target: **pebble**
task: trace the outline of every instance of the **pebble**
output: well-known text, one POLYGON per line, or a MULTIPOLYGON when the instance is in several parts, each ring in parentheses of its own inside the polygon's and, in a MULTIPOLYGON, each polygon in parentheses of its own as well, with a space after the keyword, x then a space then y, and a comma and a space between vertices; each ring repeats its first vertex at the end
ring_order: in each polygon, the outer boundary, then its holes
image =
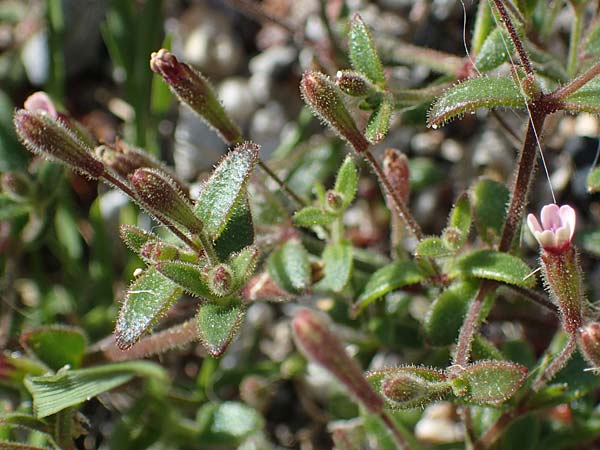
POLYGON ((464 436, 464 428, 462 423, 452 420, 454 414, 454 410, 452 405, 446 402, 430 404, 425 410, 422 417, 415 427, 415 437, 421 441, 433 444, 443 444, 463 441, 464 436))
POLYGON ((277 102, 271 101, 265 107, 258 110, 253 117, 250 126, 250 139, 255 142, 260 143, 262 156, 266 157, 274 151, 281 141, 280 137, 286 122, 285 112, 281 105, 277 102))
POLYGON ((281 45, 271 47, 249 60, 249 69, 252 74, 262 73, 273 77, 277 77, 294 63, 297 57, 297 52, 292 46, 286 46, 281 45))
POLYGON ((218 88, 218 95, 228 113, 234 121, 243 128, 246 126, 252 115, 256 110, 257 106, 253 95, 249 87, 248 80, 240 77, 232 77, 223 81, 218 88))

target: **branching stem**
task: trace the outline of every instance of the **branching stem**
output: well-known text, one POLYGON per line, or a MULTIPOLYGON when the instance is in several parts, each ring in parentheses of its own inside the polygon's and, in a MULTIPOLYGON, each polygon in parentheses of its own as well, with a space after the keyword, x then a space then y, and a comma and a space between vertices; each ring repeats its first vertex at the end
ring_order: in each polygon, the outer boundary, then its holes
POLYGON ((526 53, 522 42, 510 18, 509 14, 502 1, 503 0, 493 0, 493 1, 510 36, 525 71, 527 75, 534 75, 531 63, 526 53))

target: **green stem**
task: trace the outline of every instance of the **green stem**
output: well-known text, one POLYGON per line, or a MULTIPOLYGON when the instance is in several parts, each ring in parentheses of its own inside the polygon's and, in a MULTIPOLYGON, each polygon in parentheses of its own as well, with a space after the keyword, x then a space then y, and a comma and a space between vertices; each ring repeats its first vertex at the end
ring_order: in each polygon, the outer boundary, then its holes
POLYGON ((577 60, 579 44, 581 36, 583 21, 583 8, 573 6, 574 17, 570 37, 567 72, 570 79, 575 76, 577 67, 577 60))
POLYGON ((537 392, 543 388, 548 382, 552 380, 561 369, 565 366, 572 356, 575 350, 576 350, 577 340, 575 335, 570 335, 565 346, 552 362, 552 363, 547 366, 543 372, 535 381, 532 387, 533 391, 537 392))
POLYGON ((522 42, 502 1, 503 0, 493 0, 493 1, 508 32, 518 54, 524 69, 527 75, 534 75, 531 63, 526 53, 522 42))
POLYGON ((597 62, 586 71, 582 74, 573 80, 568 84, 559 88, 552 93, 548 95, 548 99, 558 100, 562 99, 566 97, 575 92, 586 84, 594 78, 600 74, 600 62, 597 62))

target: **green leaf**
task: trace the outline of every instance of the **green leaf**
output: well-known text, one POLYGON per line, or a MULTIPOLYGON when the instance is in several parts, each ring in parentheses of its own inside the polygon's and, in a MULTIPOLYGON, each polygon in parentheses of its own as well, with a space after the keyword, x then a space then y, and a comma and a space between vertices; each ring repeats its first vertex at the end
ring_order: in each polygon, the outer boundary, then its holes
POLYGON ((530 276, 532 270, 520 259, 510 254, 491 250, 482 249, 471 252, 462 256, 457 260, 450 273, 450 277, 454 278, 459 277, 472 277, 492 280, 512 285, 527 287, 532 287, 535 283, 535 278, 530 276))
POLYGON ((365 135, 368 140, 374 144, 378 143, 384 139, 388 134, 390 121, 394 110, 394 100, 388 96, 383 96, 379 104, 376 109, 371 115, 366 126, 365 135))
POLYGON ((420 157, 415 158, 410 158, 408 162, 409 168, 409 179, 411 192, 419 192, 440 182, 447 179, 446 173, 439 168, 430 158, 420 157))
POLYGON ((47 450, 47 447, 42 447, 10 441, 0 440, 0 450, 47 450))
POLYGON ((271 253, 268 259, 267 266, 269 274, 278 286, 287 291, 293 293, 300 293, 304 291, 309 287, 311 279, 311 270, 307 252, 299 240, 289 240, 281 248, 271 253))
POLYGON ((208 274, 207 268, 196 264, 178 261, 166 261, 156 264, 155 268, 158 272, 169 280, 182 288, 189 294, 199 298, 215 299, 219 298, 212 293, 209 287, 207 274, 208 274))
POLYGON ((508 400, 523 384, 528 372, 527 368, 511 362, 503 361, 480 361, 470 365, 462 371, 452 380, 453 390, 456 396, 469 402, 480 404, 487 404, 498 405, 508 400))
POLYGON ((130 285, 120 311, 115 328, 115 339, 119 348, 126 349, 135 344, 143 334, 147 332, 160 318, 180 295, 182 289, 163 275, 155 267, 150 267, 130 285))
POLYGON ((456 202, 450 214, 448 226, 457 228, 466 238, 469 232, 471 225, 471 212, 468 194, 463 193, 456 202))
POLYGON ((242 442, 243 439, 254 433, 258 432, 264 428, 265 422, 261 415, 254 409, 242 403, 230 401, 218 404, 210 403, 203 405, 197 415, 200 431, 199 441, 206 445, 213 445, 226 446, 232 449, 242 442))
POLYGON ((30 353, 46 364, 50 368, 55 371, 68 364, 72 368, 78 368, 83 357, 87 344, 87 340, 82 331, 77 328, 58 325, 42 327, 27 332, 21 335, 20 340, 21 345, 30 353))
POLYGON ((534 12, 537 6, 538 2, 538 0, 516 0, 516 5, 518 8, 523 14, 526 19, 530 18, 531 16, 534 12))
POLYGON ((386 266, 378 270, 371 276, 364 289, 353 306, 352 311, 354 315, 358 314, 373 301, 383 296, 392 291, 408 285, 417 283, 423 280, 423 276, 414 262, 410 261, 399 261, 386 266))
POLYGON ((336 219, 336 215, 322 210, 323 209, 316 207, 310 206, 302 209, 296 212, 293 217, 294 224, 298 226, 305 227, 310 227, 318 225, 324 226, 332 223, 336 219))
POLYGON ((195 213, 204 224, 204 230, 214 241, 218 238, 225 228, 233 213, 234 207, 245 191, 247 182, 258 159, 258 146, 248 142, 238 146, 230 152, 226 156, 217 167, 205 185, 195 206, 195 213))
POLYGON ((434 258, 450 256, 454 253, 443 243, 443 240, 436 236, 433 236, 422 239, 417 245, 415 249, 415 256, 425 258, 434 258))
POLYGON ((514 47, 508 34, 504 29, 496 28, 486 38, 476 58, 474 63, 478 70, 482 72, 486 72, 492 70, 509 60, 510 55, 514 52, 514 47), (507 50, 507 46, 510 51, 509 53, 507 50))
POLYGON ((135 253, 139 254, 145 244, 151 241, 160 241, 159 237, 153 233, 144 230, 136 226, 127 224, 123 224, 120 228, 120 234, 122 239, 128 247, 135 253))
POLYGON ((335 191, 342 195, 343 203, 343 208, 345 208, 351 204, 355 197, 358 186, 358 171, 351 156, 347 156, 342 165, 337 175, 334 188, 335 191))
POLYGON ((509 189, 503 184, 493 180, 485 178, 480 178, 472 188, 470 196, 472 203, 472 207, 473 219, 478 232, 481 239, 489 244, 493 244, 499 241, 506 215, 506 206, 509 200, 509 189))
POLYGON ((14 427, 23 428, 37 431, 48 434, 52 432, 51 428, 46 422, 27 414, 15 413, 11 413, 5 414, 0 418, 0 426, 7 425, 14 427))
POLYGON ((168 377, 165 371, 160 366, 149 362, 136 361, 110 364, 83 369, 62 371, 56 374, 36 377, 27 377, 24 384, 33 397, 33 408, 36 418, 43 418, 56 413, 71 406, 76 405, 125 383, 135 376, 154 378, 164 383, 168 383, 168 377))
POLYGON ((355 70, 366 76, 373 82, 381 86, 385 84, 385 79, 382 65, 376 50, 370 33, 365 23, 359 15, 355 14, 352 19, 350 24, 349 43, 349 55, 352 66, 355 70))
POLYGON ((600 113, 600 77, 596 77, 568 96, 562 99, 561 104, 562 108, 571 112, 588 112, 594 114, 600 113))
POLYGON ((72 210, 64 205, 60 205, 57 209, 54 219, 54 225, 58 242, 60 243, 66 252, 70 259, 76 260, 80 258, 83 252, 82 241, 77 225, 76 219, 72 210))
POLYGON ((510 77, 491 77, 483 76, 466 80, 455 85, 445 91, 441 96, 436 99, 429 112, 428 125, 434 128, 443 124, 456 117, 483 107, 489 108, 500 107, 519 108, 525 105, 522 91, 510 77))
POLYGON ((229 219, 224 229, 214 244, 217 255, 222 262, 237 252, 254 243, 254 227, 252 213, 248 201, 247 195, 243 195, 236 203, 233 208, 229 219))
POLYGON ((600 191, 600 168, 596 167, 598 168, 596 168, 590 172, 586 180, 586 187, 589 193, 595 193, 599 191, 600 191))
POLYGON ((474 297, 478 289, 479 283, 473 280, 459 280, 443 291, 430 307, 425 320, 424 329, 430 343, 435 346, 442 346, 449 345, 455 342, 457 338, 465 316, 467 308, 470 302, 474 297))
POLYGON ((480 2, 478 5, 477 13, 471 41, 471 52, 476 55, 478 55, 483 44, 491 31, 494 29, 495 25, 494 18, 490 6, 487 2, 480 2))
POLYGON ((259 251, 257 247, 254 246, 250 246, 231 256, 229 264, 234 273, 235 285, 235 289, 241 289, 247 282, 253 274, 259 257, 259 251))
POLYGON ((353 249, 351 243, 347 241, 343 241, 338 243, 330 243, 326 246, 322 256, 324 264, 324 277, 314 287, 319 290, 330 291, 338 293, 344 289, 350 280, 353 267, 353 249))
POLYGON ((236 335, 245 315, 246 306, 234 299, 227 304, 216 302, 209 302, 201 305, 197 314, 198 328, 198 335, 202 344, 208 353, 215 358, 222 355, 233 338, 236 335))

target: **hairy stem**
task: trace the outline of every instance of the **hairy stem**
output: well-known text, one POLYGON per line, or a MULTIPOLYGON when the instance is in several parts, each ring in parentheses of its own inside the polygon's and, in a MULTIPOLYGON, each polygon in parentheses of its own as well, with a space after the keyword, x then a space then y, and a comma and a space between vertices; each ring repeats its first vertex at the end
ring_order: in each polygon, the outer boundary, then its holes
POLYGON ((586 71, 582 74, 573 80, 568 84, 559 88, 547 97, 557 100, 563 99, 564 98, 575 92, 586 84, 594 78, 600 74, 600 62, 597 62, 586 71))
POLYGON ((267 166, 263 161, 259 159, 258 164, 265 173, 271 178, 275 181, 275 182, 298 206, 303 207, 308 205, 307 201, 301 197, 292 189, 267 166))
POLYGON ((162 353, 175 348, 180 347, 197 340, 197 322, 194 318, 187 321, 151 335, 140 340, 136 345, 129 349, 125 350, 120 350, 116 345, 112 336, 108 344, 104 345, 100 345, 99 349, 107 360, 116 362, 121 361, 135 360, 162 353))
POLYGON ((532 387, 533 390, 537 392, 542 388, 565 366, 572 356, 576 348, 577 341, 575 335, 570 335, 567 342, 561 351, 552 362, 552 363, 548 365, 544 371, 535 381, 532 387))
POLYGON ((420 241, 423 237, 423 233, 419 225, 410 212, 407 206, 397 193, 393 188, 379 163, 372 153, 368 150, 363 153, 363 154, 382 184, 386 192, 392 199, 395 205, 397 211, 411 233, 420 241))
POLYGON ((503 0, 493 0, 494 3, 508 32, 517 52, 527 75, 534 75, 531 63, 526 53, 522 42, 510 18, 510 16, 502 1, 503 0))
MULTIPOLYGON (((106 171, 102 176, 108 183, 118 188, 119 189, 137 203, 141 204, 145 208, 152 213, 152 209, 146 206, 139 200, 134 191, 117 177, 106 171)), ((198 252, 203 252, 208 255, 206 251, 175 226, 168 221, 161 217, 157 217, 164 225, 168 227, 170 231, 178 237, 178 238, 192 249, 198 252)))

